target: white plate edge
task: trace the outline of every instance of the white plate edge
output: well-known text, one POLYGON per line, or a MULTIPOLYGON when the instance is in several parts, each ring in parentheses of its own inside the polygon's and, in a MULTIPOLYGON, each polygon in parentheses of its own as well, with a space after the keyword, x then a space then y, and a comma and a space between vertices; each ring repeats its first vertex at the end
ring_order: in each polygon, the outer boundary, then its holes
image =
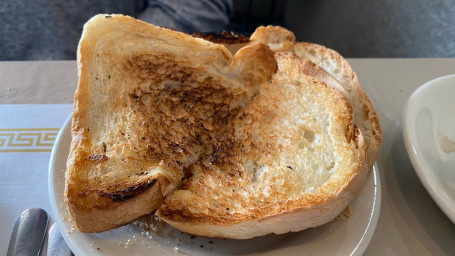
POLYGON ((368 175, 374 175, 374 197, 373 206, 371 210, 370 217, 370 221, 369 221, 361 240, 359 242, 357 246, 351 254, 351 256, 360 256, 364 254, 370 243, 373 237, 379 220, 382 202, 382 186, 379 173, 378 172, 378 166, 377 162, 374 162, 372 169, 368 175))

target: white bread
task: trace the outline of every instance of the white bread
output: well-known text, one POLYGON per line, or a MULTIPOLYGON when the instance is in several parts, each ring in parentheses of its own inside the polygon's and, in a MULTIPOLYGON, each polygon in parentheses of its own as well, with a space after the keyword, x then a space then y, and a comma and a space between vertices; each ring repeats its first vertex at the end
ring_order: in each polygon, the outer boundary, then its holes
POLYGON ((275 53, 279 69, 271 82, 261 84, 260 93, 230 124, 228 128, 216 141, 206 155, 189 168, 190 177, 184 180, 182 186, 166 198, 165 202, 156 213, 162 220, 182 231, 201 236, 243 239, 274 233, 278 234, 302 230, 321 225, 334 219, 352 200, 365 181, 368 171, 365 161, 365 147, 362 135, 352 121, 353 113, 349 102, 341 93, 323 83, 303 74, 304 62, 292 53, 275 53))
POLYGON ((178 186, 184 175, 183 169, 192 164, 225 126, 258 92, 259 85, 270 78, 277 68, 273 53, 266 45, 256 44, 243 48, 233 57, 225 47, 170 30, 161 28, 121 15, 97 15, 85 24, 78 50, 79 83, 75 95, 72 122, 72 143, 67 163, 65 193, 65 198, 74 226, 82 232, 100 232, 126 224, 144 215, 153 213, 161 204, 164 198, 178 186))
POLYGON ((352 106, 354 110, 354 121, 359 127, 364 137, 367 150, 366 156, 367 162, 370 167, 371 168, 379 152, 382 142, 382 133, 378 117, 374 108, 361 86, 356 75, 347 61, 335 51, 317 44, 307 43, 302 43, 295 44, 294 52, 301 58, 310 60, 323 69, 339 82, 347 92, 350 98, 352 106))
POLYGON ((377 115, 369 99, 362 88, 355 73, 349 64, 340 54, 333 50, 321 45, 305 42, 295 42, 295 37, 293 33, 279 26, 262 26, 257 28, 251 37, 251 42, 267 44, 273 51, 289 51, 294 52, 301 58, 307 61, 304 73, 320 80, 321 79, 341 92, 350 100, 354 111, 354 121, 359 127, 364 137, 367 150, 367 162, 370 168, 371 168, 379 152, 382 142, 382 133, 377 115))

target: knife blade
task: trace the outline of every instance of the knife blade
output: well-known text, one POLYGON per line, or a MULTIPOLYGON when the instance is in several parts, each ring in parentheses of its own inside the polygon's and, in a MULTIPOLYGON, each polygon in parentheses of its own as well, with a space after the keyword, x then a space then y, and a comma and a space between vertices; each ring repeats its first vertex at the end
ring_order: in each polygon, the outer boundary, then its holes
POLYGON ((7 256, 30 255, 39 255, 46 234, 48 223, 49 218, 47 213, 43 209, 37 208, 33 208, 26 210, 19 215, 15 223, 11 237, 10 242, 7 253, 7 256))
POLYGON ((47 256, 69 256, 73 255, 71 251, 67 245, 64 239, 59 230, 58 226, 54 223, 49 230, 48 237, 48 239, 47 256))

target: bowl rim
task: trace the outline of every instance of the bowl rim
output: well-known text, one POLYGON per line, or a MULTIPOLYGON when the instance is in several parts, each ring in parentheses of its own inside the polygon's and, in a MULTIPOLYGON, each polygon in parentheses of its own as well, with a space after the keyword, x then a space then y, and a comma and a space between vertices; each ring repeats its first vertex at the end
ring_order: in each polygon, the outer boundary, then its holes
POLYGON ((451 202, 455 202, 455 196, 451 198, 444 191, 443 187, 438 185, 440 183, 432 170, 431 165, 421 157, 422 152, 418 146, 416 134, 416 128, 413 124, 415 123, 418 111, 419 101, 424 95, 438 87, 445 86, 446 81, 453 81, 454 85, 453 88, 455 92, 455 74, 438 77, 423 84, 412 93, 405 104, 402 114, 402 133, 406 150, 412 165, 419 179, 422 183, 424 187, 438 206, 451 221, 455 224, 455 205, 451 202))

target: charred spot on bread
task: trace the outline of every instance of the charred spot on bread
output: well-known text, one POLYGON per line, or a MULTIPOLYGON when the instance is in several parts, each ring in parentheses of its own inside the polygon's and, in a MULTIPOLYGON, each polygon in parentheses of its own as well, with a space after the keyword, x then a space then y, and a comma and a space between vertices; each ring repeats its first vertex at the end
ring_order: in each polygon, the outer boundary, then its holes
POLYGON ((239 34, 237 34, 231 31, 223 31, 219 33, 215 32, 199 32, 191 34, 191 36, 198 38, 202 38, 203 39, 214 43, 223 44, 231 44, 248 43, 250 42, 250 38, 244 36, 239 34))
POLYGON ((118 190, 111 192, 101 191, 97 191, 97 194, 101 197, 109 198, 113 200, 112 201, 116 202, 120 202, 125 201, 134 197, 142 193, 146 190, 151 187, 156 183, 157 179, 152 179, 154 180, 146 180, 135 185, 124 188, 125 189, 118 190))
POLYGON ((104 155, 94 154, 91 155, 87 158, 92 161, 99 162, 105 161, 109 159, 108 156, 104 155))

